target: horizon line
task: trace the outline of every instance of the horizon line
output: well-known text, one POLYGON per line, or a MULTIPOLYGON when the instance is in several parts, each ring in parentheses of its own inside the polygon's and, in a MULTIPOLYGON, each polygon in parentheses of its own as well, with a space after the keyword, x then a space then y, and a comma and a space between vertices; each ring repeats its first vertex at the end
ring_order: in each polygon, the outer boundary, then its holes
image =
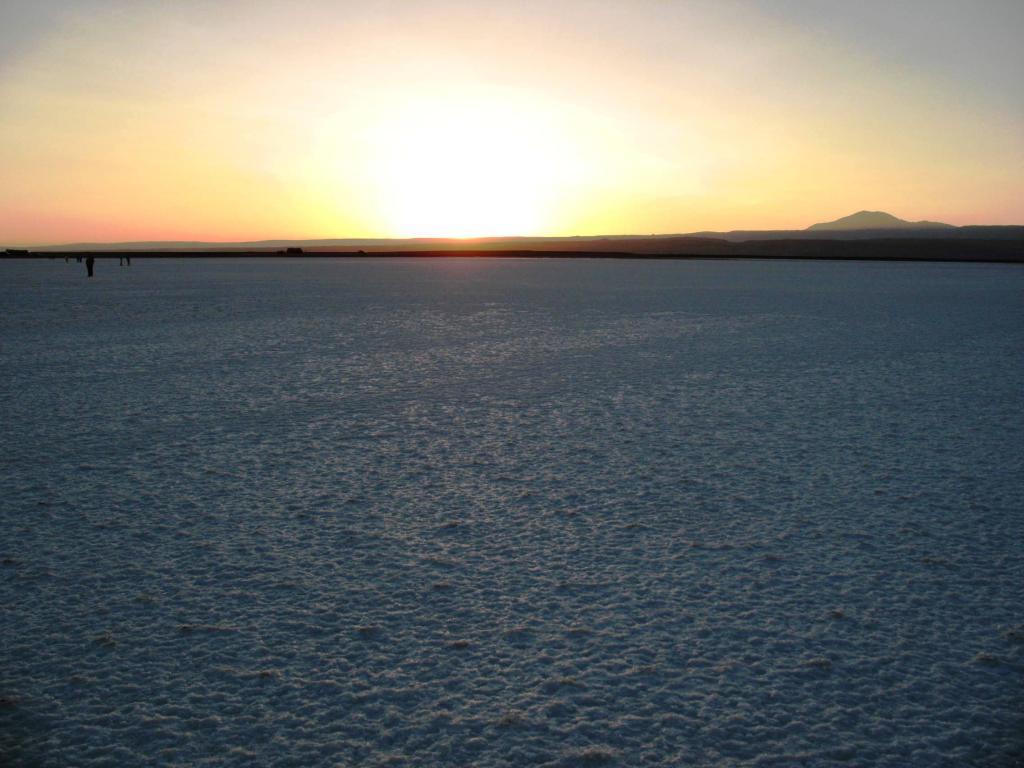
POLYGON ((745 228, 722 230, 698 230, 689 232, 635 233, 608 233, 592 235, 579 234, 569 235, 495 235, 461 236, 345 237, 274 237, 254 239, 173 239, 89 240, 66 242, 24 242, 0 240, 0 248, 38 249, 145 246, 171 245, 178 246, 256 246, 271 247, 285 243, 310 243, 358 245, 363 244, 434 242, 454 243, 501 242, 523 240, 538 240, 555 241, 560 240, 643 239, 695 237, 749 233, 795 233, 834 234, 887 231, 909 233, 918 232, 958 230, 974 227, 993 228, 1024 228, 1024 224, 975 224, 953 225, 930 221, 938 226, 933 228, 875 227, 815 231, 809 227, 794 229, 787 228, 769 229, 745 228))

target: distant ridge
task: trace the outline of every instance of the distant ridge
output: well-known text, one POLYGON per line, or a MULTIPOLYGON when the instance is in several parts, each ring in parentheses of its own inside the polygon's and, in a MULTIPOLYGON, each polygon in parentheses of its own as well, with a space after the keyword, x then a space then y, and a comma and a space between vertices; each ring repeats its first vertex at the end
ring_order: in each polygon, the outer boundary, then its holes
MULTIPOLYGON (((145 241, 106 243, 75 243, 56 245, 17 246, 35 252, 131 251, 136 252, 275 252, 299 246, 307 252, 364 252, 512 250, 569 251, 625 251, 633 253, 665 253, 700 248, 710 240, 734 243, 777 241, 840 241, 894 239, 962 240, 1024 240, 1024 225, 974 225, 960 226, 928 221, 908 222, 884 212, 862 211, 831 222, 819 223, 800 230, 759 230, 705 231, 682 234, 554 236, 505 236, 462 239, 452 238, 350 238, 284 239, 226 242, 192 241, 145 241)), ((0 243, 0 257, 5 249, 0 243)))
POLYGON ((864 210, 830 222, 812 224, 806 231, 844 231, 859 230, 936 229, 955 229, 953 225, 939 222, 925 221, 910 222, 881 211, 868 211, 864 210))

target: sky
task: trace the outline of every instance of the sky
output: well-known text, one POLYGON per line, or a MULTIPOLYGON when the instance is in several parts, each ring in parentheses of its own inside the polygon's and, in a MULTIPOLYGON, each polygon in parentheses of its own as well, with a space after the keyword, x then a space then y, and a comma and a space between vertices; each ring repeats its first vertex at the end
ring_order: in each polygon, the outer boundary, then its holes
POLYGON ((0 6, 0 245, 149 240, 231 241, 284 238, 640 234, 737 229, 799 228, 866 209, 956 224, 1024 224, 1024 3, 1019 0, 557 0, 175 0, 5 0, 0 6))

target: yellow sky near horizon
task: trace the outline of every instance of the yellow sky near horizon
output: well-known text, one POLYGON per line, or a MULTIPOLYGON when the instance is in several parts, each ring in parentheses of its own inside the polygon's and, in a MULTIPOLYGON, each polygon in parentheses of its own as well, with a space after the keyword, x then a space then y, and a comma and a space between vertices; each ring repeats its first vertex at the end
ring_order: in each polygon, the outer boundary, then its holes
POLYGON ((267 238, 636 234, 743 228, 800 228, 866 208, 959 224, 1024 222, 1024 98, 992 74, 1018 62, 1003 40, 1004 17, 977 24, 977 61, 950 67, 941 27, 919 40, 917 53, 885 44, 860 29, 865 20, 840 15, 770 12, 753 0, 681 3, 518 2, 296 3, 213 3, 197 0, 174 4, 86 1, 64 4, 0 60, 0 241, 9 244, 142 240, 251 240, 267 238))

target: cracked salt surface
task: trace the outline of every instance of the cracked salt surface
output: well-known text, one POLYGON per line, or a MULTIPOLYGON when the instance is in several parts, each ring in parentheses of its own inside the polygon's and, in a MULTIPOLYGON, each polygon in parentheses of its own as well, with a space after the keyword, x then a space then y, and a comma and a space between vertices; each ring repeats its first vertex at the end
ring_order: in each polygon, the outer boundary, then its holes
POLYGON ((853 263, 291 259, 250 261, 139 260, 129 269, 101 260, 91 282, 74 263, 0 262, 0 400, 2 411, 0 494, 0 755, 10 765, 266 765, 993 766, 1020 762, 1024 745, 1024 271, 1015 266, 853 263))

